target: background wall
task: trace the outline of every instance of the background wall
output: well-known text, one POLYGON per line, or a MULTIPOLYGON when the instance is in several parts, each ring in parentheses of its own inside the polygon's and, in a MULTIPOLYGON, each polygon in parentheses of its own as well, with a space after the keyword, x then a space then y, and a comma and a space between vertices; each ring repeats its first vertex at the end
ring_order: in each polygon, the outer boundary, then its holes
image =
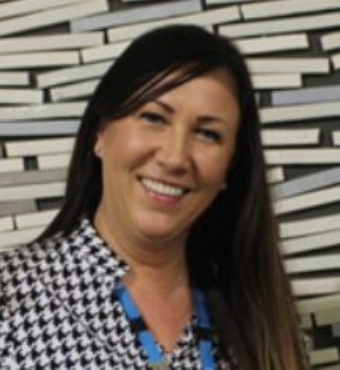
POLYGON ((133 38, 148 29, 168 23, 195 23, 234 39, 246 56, 257 93, 263 126, 262 132, 275 210, 280 223, 282 242, 282 253, 292 283, 303 325, 312 334, 313 350, 311 356, 314 366, 324 370, 339 370, 340 316, 340 94, 340 0, 276 0, 272 1, 212 0, 143 1, 75 0, 16 0, 12 1, 0 1, 0 250, 4 251, 25 243, 37 236, 55 214, 62 201, 66 169, 76 130, 87 100, 102 74, 133 38))

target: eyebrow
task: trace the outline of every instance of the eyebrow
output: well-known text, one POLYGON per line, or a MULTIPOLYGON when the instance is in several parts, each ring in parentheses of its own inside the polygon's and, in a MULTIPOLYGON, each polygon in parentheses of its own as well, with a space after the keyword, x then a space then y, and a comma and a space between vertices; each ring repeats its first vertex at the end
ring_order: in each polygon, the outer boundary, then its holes
MULTIPOLYGON (((227 125, 227 121, 223 118, 218 116, 208 115, 204 115, 200 117, 199 116, 198 122, 204 124, 211 124, 215 122, 227 125)), ((155 99, 153 102, 160 106, 167 111, 172 114, 175 113, 176 110, 169 104, 159 99, 155 99)))
POLYGON ((161 100, 157 99, 156 98, 153 102, 157 104, 170 113, 175 113, 175 109, 172 106, 165 102, 161 100))

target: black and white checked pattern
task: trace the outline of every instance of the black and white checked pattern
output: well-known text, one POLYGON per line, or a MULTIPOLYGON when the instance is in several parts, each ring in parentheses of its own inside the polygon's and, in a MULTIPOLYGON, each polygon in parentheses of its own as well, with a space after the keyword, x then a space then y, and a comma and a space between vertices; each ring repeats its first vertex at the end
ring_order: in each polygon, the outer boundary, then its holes
MULTIPOLYGON (((69 237, 57 237, 40 244, 36 243, 20 249, 0 255, 1 302, 0 311, 0 370, 36 370, 44 369, 63 370, 67 369, 82 370, 117 369, 117 370, 148 369, 147 358, 130 327, 122 307, 113 294, 115 286, 120 278, 129 271, 129 267, 110 250, 87 219, 83 219, 78 228, 69 237)), ((192 370, 201 369, 199 354, 191 323, 186 329, 175 350, 170 356, 170 369, 192 370)), ((218 359, 219 369, 236 370, 235 366, 218 359)))

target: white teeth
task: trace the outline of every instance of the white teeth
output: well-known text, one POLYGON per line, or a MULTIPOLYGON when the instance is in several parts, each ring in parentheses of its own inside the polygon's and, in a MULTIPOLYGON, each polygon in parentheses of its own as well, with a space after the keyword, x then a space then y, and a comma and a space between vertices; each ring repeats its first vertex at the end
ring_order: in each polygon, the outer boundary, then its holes
POLYGON ((142 178, 142 182, 144 186, 148 189, 152 191, 166 196, 179 197, 183 195, 185 191, 183 188, 173 186, 166 184, 147 178, 142 178))

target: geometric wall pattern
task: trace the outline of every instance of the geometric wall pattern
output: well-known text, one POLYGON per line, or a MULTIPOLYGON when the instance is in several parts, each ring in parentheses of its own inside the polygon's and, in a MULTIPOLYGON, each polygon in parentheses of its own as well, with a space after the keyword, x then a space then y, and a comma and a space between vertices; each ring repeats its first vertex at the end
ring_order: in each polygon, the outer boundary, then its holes
POLYGON ((111 63, 137 35, 156 26, 174 23, 194 23, 232 38, 247 58, 257 95, 262 125, 262 137, 268 169, 268 180, 271 185, 274 209, 280 224, 282 254, 291 280, 303 326, 311 334, 312 342, 311 360, 315 368, 325 370, 340 370, 340 15, 340 0, 273 0, 269 1, 223 0, 130 1, 88 0, 16 0, 0 2, 0 252, 25 244, 38 235, 55 214, 62 201, 66 171, 76 131, 87 100, 103 74, 111 63))

